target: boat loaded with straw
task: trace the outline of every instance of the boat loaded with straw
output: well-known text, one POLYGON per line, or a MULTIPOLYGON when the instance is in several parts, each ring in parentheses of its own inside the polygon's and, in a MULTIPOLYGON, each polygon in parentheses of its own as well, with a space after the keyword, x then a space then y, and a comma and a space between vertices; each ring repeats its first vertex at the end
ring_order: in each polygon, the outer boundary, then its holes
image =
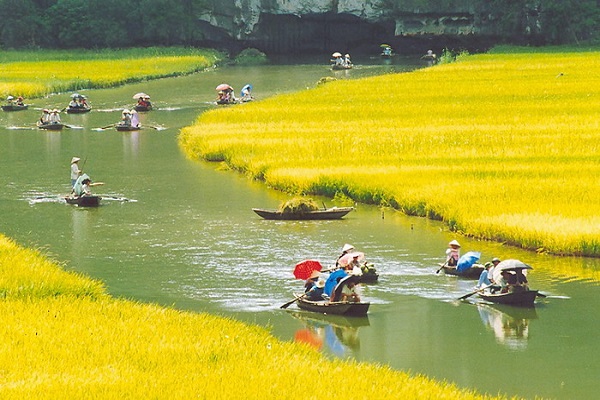
POLYGON ((325 205, 322 209, 311 199, 301 197, 294 198, 281 204, 277 210, 270 210, 255 208, 251 209, 264 219, 273 220, 321 220, 340 219, 354 209, 353 207, 336 207, 326 208, 325 205))

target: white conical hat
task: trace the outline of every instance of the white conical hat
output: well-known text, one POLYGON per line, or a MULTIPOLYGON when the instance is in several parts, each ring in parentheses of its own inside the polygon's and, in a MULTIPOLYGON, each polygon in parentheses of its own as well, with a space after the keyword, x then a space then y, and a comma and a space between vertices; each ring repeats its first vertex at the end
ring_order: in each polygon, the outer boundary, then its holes
POLYGON ((342 249, 342 252, 347 252, 353 250, 354 250, 354 246, 349 244, 345 244, 342 249))

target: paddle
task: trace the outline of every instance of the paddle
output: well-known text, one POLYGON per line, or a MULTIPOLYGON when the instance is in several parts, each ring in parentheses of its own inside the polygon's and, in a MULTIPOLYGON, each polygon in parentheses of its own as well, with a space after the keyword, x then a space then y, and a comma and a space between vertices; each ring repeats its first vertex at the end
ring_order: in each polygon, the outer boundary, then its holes
POLYGON ((110 124, 110 125, 99 128, 100 129, 102 130, 110 128, 115 126, 116 124, 114 123, 112 124, 110 124))
POLYGON ((469 297, 490 287, 494 285, 489 285, 484 287, 483 287, 476 290, 463 296, 457 299, 459 300, 463 300, 469 297))
POLYGON ((282 309, 285 309, 295 302, 301 298, 305 297, 308 293, 305 293, 301 295, 286 303, 279 307, 282 309))
POLYGON ((539 293, 536 293, 537 298, 538 297, 545 298, 548 296, 541 293, 537 292, 539 293))
POLYGON ((437 274, 446 266, 448 261, 444 262, 442 265, 441 263, 441 267, 436 271, 436 275, 437 274))

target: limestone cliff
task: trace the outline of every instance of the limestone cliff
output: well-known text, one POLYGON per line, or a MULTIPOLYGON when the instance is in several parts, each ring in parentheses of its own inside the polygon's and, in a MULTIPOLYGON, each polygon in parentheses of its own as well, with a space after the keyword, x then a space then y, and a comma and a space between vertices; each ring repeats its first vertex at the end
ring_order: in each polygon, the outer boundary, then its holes
MULTIPOLYGON (((423 39, 431 40, 433 36, 456 40, 475 35, 494 35, 493 19, 486 13, 485 1, 467 0, 259 0, 207 0, 204 12, 198 16, 200 35, 206 43, 220 43, 227 42, 238 47, 256 47, 269 53, 308 52, 321 52, 335 49, 339 51, 371 51, 382 42, 396 44, 400 41, 423 39)), ((424 49, 419 44, 419 52, 424 49)))

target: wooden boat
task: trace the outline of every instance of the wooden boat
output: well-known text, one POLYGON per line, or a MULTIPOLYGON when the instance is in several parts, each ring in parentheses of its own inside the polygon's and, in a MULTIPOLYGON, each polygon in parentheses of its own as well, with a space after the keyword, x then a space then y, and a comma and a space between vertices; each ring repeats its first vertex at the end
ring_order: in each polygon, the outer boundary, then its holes
POLYGON ((354 303, 346 302, 337 302, 315 301, 306 300, 305 298, 300 298, 297 303, 299 308, 304 310, 326 314, 350 316, 365 316, 367 313, 371 303, 365 302, 354 303))
POLYGON ((28 109, 28 105, 18 105, 14 104, 12 105, 5 105, 1 106, 2 110, 5 111, 9 112, 12 111, 19 111, 28 109))
POLYGON ((78 114, 85 113, 91 111, 92 108, 90 107, 67 107, 66 112, 70 114, 78 114))
POLYGON ((379 275, 377 272, 372 271, 365 272, 363 272, 363 273, 360 277, 360 283, 374 283, 378 281, 379 275))
POLYGON ((331 66, 332 71, 333 70, 346 70, 351 69, 354 67, 351 65, 343 65, 335 64, 331 66))
POLYGON ((479 265, 475 265, 462 272, 458 272, 455 267, 441 266, 443 272, 448 275, 452 275, 468 279, 478 279, 485 267, 479 265))
POLYGON ((523 290, 519 291, 507 293, 496 293, 484 292, 478 293, 479 297, 487 301, 499 304, 503 304, 520 306, 524 306, 533 307, 535 299, 538 295, 538 290, 523 290))
POLYGON ((60 123, 44 123, 38 122, 37 125, 39 129, 50 130, 62 130, 65 126, 64 124, 60 123))
POLYGON ((326 209, 297 213, 286 213, 276 210, 269 210, 254 208, 252 210, 261 217, 268 220, 325 220, 340 219, 354 209, 353 207, 335 207, 326 209))
POLYGON ((90 195, 88 196, 84 196, 74 197, 68 196, 64 198, 68 204, 76 205, 79 207, 98 207, 100 202, 101 196, 90 195))
POLYGON ((126 125, 118 124, 114 126, 117 131, 137 131, 142 129, 143 128, 139 126, 137 127, 129 125, 126 125))
POLYGON ((229 105, 238 104, 238 101, 236 100, 217 100, 216 103, 218 105, 229 105))
POLYGON ((145 106, 141 105, 135 105, 134 108, 134 110, 140 112, 144 112, 152 110, 152 105, 145 106))

